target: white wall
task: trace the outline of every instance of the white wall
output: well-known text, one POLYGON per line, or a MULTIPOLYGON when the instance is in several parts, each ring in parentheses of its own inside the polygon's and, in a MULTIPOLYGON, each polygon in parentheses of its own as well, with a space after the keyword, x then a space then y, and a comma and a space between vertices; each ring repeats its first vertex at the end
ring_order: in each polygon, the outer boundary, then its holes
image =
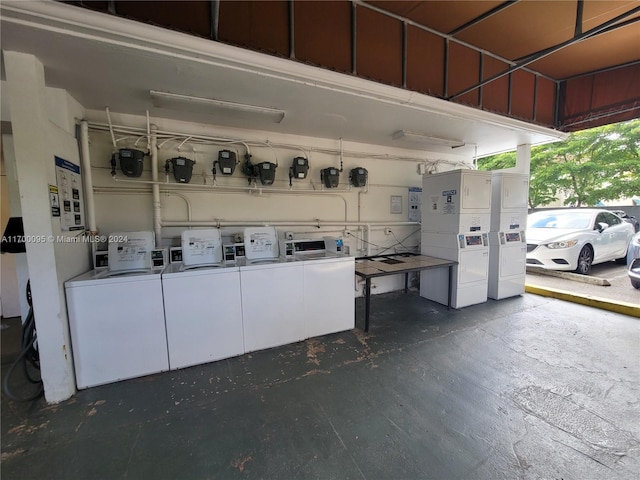
MULTIPOLYGON (((302 137, 173 121, 154 117, 149 120, 161 130, 179 133, 174 140, 159 139, 159 180, 165 181, 164 165, 166 159, 181 155, 196 161, 191 182, 187 185, 176 184, 170 172, 169 181, 172 193, 161 193, 162 217, 163 221, 184 221, 188 219, 188 201, 192 220, 213 222, 238 221, 257 222, 332 222, 341 225, 319 228, 312 226, 282 226, 278 230, 295 232, 296 238, 313 238, 328 235, 342 236, 346 226, 354 235, 344 239, 353 255, 367 255, 365 232, 352 223, 359 222, 374 222, 369 239, 369 253, 391 253, 404 249, 400 246, 385 250, 406 238, 403 244, 419 252, 420 225, 394 226, 394 222, 408 222, 408 188, 423 185, 417 164, 425 163, 441 172, 463 163, 468 169, 473 159, 452 155, 432 154, 400 149, 382 149, 378 146, 343 142, 343 170, 338 189, 323 189, 320 179, 320 170, 327 167, 340 167, 340 140, 302 137), (261 142, 262 146, 251 146, 252 162, 277 161, 276 181, 272 187, 264 187, 260 193, 221 191, 217 187, 248 187, 247 177, 240 172, 246 149, 240 143, 230 146, 182 142, 190 135, 231 138, 249 142, 261 142), (225 148, 235 150, 240 163, 231 177, 218 174, 214 187, 211 169, 219 151, 225 148), (290 192, 288 173, 293 158, 304 154, 309 159, 310 169, 306 180, 294 180, 290 192), (348 171, 356 167, 365 167, 369 173, 368 188, 349 188, 348 171), (403 197, 403 210, 401 214, 390 214, 391 195, 403 197), (391 227, 393 234, 385 235, 384 230, 391 227)), ((110 159, 114 148, 110 133, 90 128, 90 152, 95 195, 97 227, 102 235, 118 231, 153 230, 151 185, 142 183, 151 179, 150 160, 145 157, 145 171, 139 179, 126 178, 117 168, 117 182, 110 177, 110 159)), ((374 294, 404 288, 403 276, 376 279, 372 282, 374 294)), ((116 133, 117 146, 147 150, 146 136, 116 133)), ((114 125, 145 128, 146 118, 110 113, 114 125)), ((162 233, 161 246, 179 245, 181 232, 185 227, 164 227, 162 233)), ((91 126, 106 121, 105 112, 89 111, 87 117, 91 126)), ((241 226, 223 228, 223 241, 230 241, 233 234, 242 232, 241 226)), ((361 294, 363 288, 359 285, 357 295, 361 294)))

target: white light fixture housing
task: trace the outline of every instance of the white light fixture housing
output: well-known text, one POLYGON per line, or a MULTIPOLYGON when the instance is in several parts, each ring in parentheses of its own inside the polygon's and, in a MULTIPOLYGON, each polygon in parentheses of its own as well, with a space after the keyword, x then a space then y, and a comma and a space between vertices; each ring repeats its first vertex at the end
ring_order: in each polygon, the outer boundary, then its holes
POLYGON ((405 140, 418 143, 432 145, 448 146, 452 148, 457 148, 465 145, 465 142, 461 140, 440 138, 427 135, 423 133, 416 132, 405 130, 400 130, 393 133, 392 138, 395 140, 405 140))
POLYGON ((186 95, 154 90, 150 90, 150 94, 154 102, 154 105, 161 108, 174 108, 202 113, 219 114, 230 114, 234 112, 242 114, 252 115, 269 119, 275 123, 279 123, 285 118, 285 111, 273 108, 232 102, 215 99, 186 95))

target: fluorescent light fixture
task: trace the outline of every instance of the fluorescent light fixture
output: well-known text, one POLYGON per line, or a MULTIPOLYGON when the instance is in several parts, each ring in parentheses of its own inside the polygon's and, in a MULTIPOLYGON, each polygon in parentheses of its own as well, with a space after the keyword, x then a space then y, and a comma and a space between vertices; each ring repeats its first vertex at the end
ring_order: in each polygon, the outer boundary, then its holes
POLYGON ((154 101, 154 104, 159 107, 182 106, 191 106, 199 112, 212 113, 226 113, 235 112, 246 113, 271 119, 274 123, 279 123, 284 119, 285 113, 283 110, 265 107, 213 99, 153 90, 150 90, 150 94, 154 101))
POLYGON ((449 146, 453 148, 461 147, 465 145, 465 141, 430 136, 422 133, 404 130, 400 130, 395 132, 391 137, 395 140, 405 140, 418 143, 433 145, 449 146))

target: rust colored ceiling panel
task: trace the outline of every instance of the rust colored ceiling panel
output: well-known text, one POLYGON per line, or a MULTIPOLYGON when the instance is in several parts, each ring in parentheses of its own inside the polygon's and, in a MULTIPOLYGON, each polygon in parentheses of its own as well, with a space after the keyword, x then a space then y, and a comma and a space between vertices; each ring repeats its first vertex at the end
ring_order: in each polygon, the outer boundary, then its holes
POLYGON ((115 1, 117 14, 148 23, 159 25, 164 27, 192 33, 209 38, 211 34, 211 13, 209 1, 168 1, 158 2, 136 1, 115 1))
POLYGON ((494 53, 504 58, 511 60, 517 59, 572 38, 574 34, 575 24, 576 0, 570 1, 530 1, 518 2, 487 19, 459 33, 456 38, 494 53))
POLYGON ((591 102, 594 76, 583 76, 563 83, 561 88, 562 94, 562 103, 563 107, 562 114, 562 121, 574 117, 581 115, 588 111, 591 107, 591 102))
MULTIPOLYGON (((473 85, 477 84, 480 80, 480 54, 476 51, 455 43, 450 43, 449 47, 448 64, 448 76, 447 95, 451 96, 473 85)), ((462 103, 475 106, 479 106, 479 90, 476 89, 454 99, 458 103, 462 103)))
POLYGON ((515 117, 529 121, 533 120, 534 104, 535 76, 528 72, 521 70, 517 70, 512 73, 511 114, 515 117))
POLYGON ((379 8, 408 18, 418 23, 443 33, 448 33, 503 3, 503 1, 496 1, 375 1, 367 2, 379 8))
POLYGON ((617 0, 613 1, 609 0, 590 0, 584 2, 583 17, 583 25, 582 30, 586 31, 594 28, 638 6, 639 2, 636 0, 617 0))
POLYGON ((640 63, 626 68, 603 72, 594 76, 593 92, 591 108, 598 110, 605 108, 610 108, 615 105, 620 105, 625 103, 640 102, 640 63))
POLYGON ((444 95, 444 49, 445 43, 442 37, 437 36, 415 27, 409 26, 407 34, 407 87, 408 89, 441 97, 444 95))
MULTIPOLYGON (((508 114, 509 96, 509 76, 506 75, 489 83, 482 87, 482 108, 486 110, 502 114, 508 114)), ((508 70, 509 66, 508 64, 492 57, 484 56, 483 65, 483 80, 497 74, 508 70)))
POLYGON ((556 90, 556 82, 540 77, 537 78, 536 102, 535 121, 546 126, 553 127, 555 123, 556 90))
POLYGON ((351 33, 351 3, 345 0, 328 2, 295 2, 294 7, 294 41, 295 55, 297 59, 344 72, 352 72, 351 33))
POLYGON ((219 40, 289 57, 289 6, 287 1, 224 1, 220 1, 218 35, 219 40))
POLYGON ((402 86, 402 61, 403 57, 402 40, 402 23, 394 19, 376 12, 364 7, 357 7, 356 12, 356 70, 358 75, 385 83, 397 86, 402 86))
POLYGON ((640 59, 640 24, 636 23, 580 42, 567 47, 530 65, 530 68, 560 80, 580 74, 618 65, 624 65, 640 59))

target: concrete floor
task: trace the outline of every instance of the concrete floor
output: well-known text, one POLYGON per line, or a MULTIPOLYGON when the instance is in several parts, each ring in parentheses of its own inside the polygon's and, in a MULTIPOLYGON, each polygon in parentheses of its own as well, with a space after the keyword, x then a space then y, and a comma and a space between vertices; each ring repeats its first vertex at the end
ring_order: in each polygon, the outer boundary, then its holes
MULTIPOLYGON (((637 479, 640 474, 640 320, 632 317, 529 294, 520 297, 449 311, 410 292, 379 295, 372 299, 371 332, 354 330, 219 362, 81 391, 63 404, 48 406, 41 400, 29 405, 2 400, 2 479, 214 479, 219 478, 318 479, 637 479)), ((357 318, 363 318, 362 298, 356 301, 357 318)))

